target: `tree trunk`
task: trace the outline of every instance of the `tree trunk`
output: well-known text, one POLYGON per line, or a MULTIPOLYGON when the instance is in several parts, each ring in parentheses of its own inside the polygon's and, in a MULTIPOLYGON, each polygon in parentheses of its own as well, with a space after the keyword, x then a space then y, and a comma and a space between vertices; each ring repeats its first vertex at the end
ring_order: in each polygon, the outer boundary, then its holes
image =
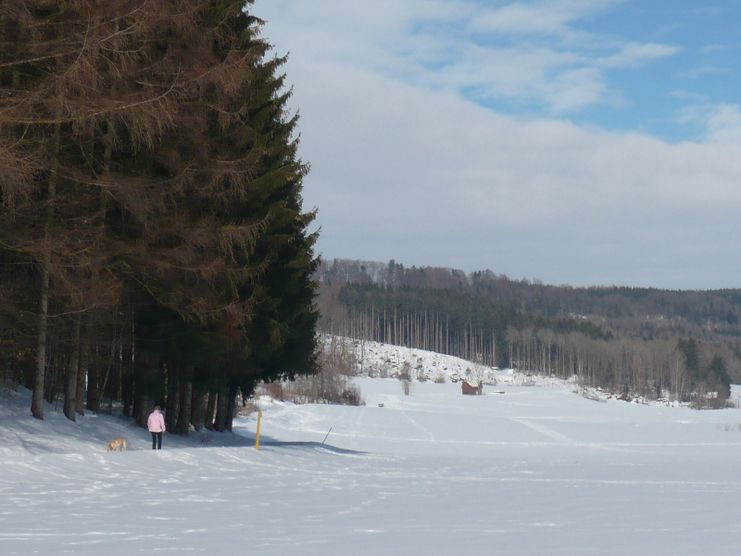
POLYGON ((44 377, 44 396, 47 403, 54 404, 57 392, 57 386, 59 371, 59 366, 56 360, 56 355, 54 347, 53 336, 49 334, 48 325, 46 336, 47 340, 46 351, 46 369, 44 377))
POLYGON ((191 413, 191 424, 197 432, 198 431, 202 430, 204 417, 204 395, 203 391, 195 387, 192 388, 191 413))
POLYGON ((235 415, 236 406, 236 402, 237 388, 233 387, 228 388, 228 393, 226 403, 226 416, 224 430, 232 433, 234 415, 235 415))
POLYGON ((228 405, 229 390, 228 386, 221 386, 218 391, 218 397, 216 406, 216 415, 213 427, 217 432, 223 432, 226 430, 227 416, 229 410, 228 405))
POLYGON ((179 392, 178 388, 179 380, 178 374, 179 368, 172 364, 166 362, 163 366, 165 370, 167 379, 167 396, 165 410, 165 416, 167 429, 173 431, 176 429, 179 401, 179 392))
POLYGON ((64 413, 67 418, 72 421, 76 421, 77 391, 77 381, 79 366, 79 349, 81 324, 79 318, 74 318, 72 346, 68 371, 66 377, 65 386, 64 413))
POLYGON ((128 371, 124 372, 122 379, 123 415, 128 417, 132 415, 132 402, 133 398, 136 354, 135 331, 135 327, 133 311, 131 313, 131 345, 130 358, 128 358, 128 371))
POLYGON ((79 366, 76 381, 76 413, 80 415, 85 415, 85 399, 86 387, 89 364, 89 356, 91 321, 92 317, 88 316, 82 330, 79 340, 78 351, 79 349, 79 366))
POLYGON ((99 394, 100 370, 99 368, 100 360, 98 351, 99 347, 96 344, 96 352, 98 356, 92 365, 89 364, 89 354, 90 348, 88 348, 88 359, 87 372, 88 376, 87 385, 87 409, 97 413, 100 403, 99 394))
MULTIPOLYGON (((47 327, 50 278, 49 268, 51 260, 51 247, 46 245, 42 256, 41 267, 41 274, 39 320, 39 324, 36 361, 36 371, 34 377, 31 412, 36 419, 44 419, 44 384, 46 365, 47 327)), ((48 182, 48 194, 46 212, 45 230, 44 234, 46 241, 50 240, 52 233, 51 229, 54 213, 54 207, 58 177, 61 125, 57 122, 54 127, 51 156, 52 160, 51 171, 48 182)), ((57 115, 61 115, 61 104, 57 109, 57 115)))
POLYGON ((181 376, 179 388, 179 411, 175 431, 179 434, 188 435, 191 418, 191 407, 193 392, 192 373, 186 371, 186 375, 192 376, 181 376))
POLYGON ((150 398, 145 396, 136 399, 134 405, 134 410, 136 417, 135 421, 138 425, 142 427, 146 427, 149 413, 152 412, 153 404, 150 398))
POLYGON ((47 327, 48 307, 49 273, 46 268, 42 268, 41 294, 40 299, 39 324, 36 359, 36 369, 34 377, 31 409, 33 417, 44 420, 44 383, 46 363, 47 327))
POLYGON ((214 414, 216 407, 217 395, 216 391, 213 390, 208 393, 208 397, 204 419, 204 427, 210 430, 214 428, 214 414))
POLYGON ((141 403, 141 401, 137 395, 134 395, 133 399, 132 408, 132 415, 134 419, 136 424, 139 424, 139 419, 138 419, 140 411, 141 403))

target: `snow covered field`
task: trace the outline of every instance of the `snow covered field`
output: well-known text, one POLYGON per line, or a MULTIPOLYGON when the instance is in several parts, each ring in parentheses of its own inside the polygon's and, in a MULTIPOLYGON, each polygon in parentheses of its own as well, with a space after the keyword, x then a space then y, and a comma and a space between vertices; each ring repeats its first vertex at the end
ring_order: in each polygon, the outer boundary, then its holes
POLYGON ((0 554, 104 554, 108 556, 137 554, 384 555, 407 554, 442 555, 738 555, 741 551, 741 410, 701 411, 680 407, 662 407, 585 399, 558 382, 523 387, 502 379, 479 397, 461 396, 459 384, 414 383, 410 397, 403 395, 399 380, 361 378, 357 381, 367 405, 362 407, 272 404, 264 412, 262 450, 253 449, 255 416, 239 419, 235 435, 202 433, 187 439, 166 435, 162 452, 151 452, 147 433, 111 416, 87 416, 72 425, 50 406, 44 423, 29 418, 27 393, 1 394, 0 413, 0 554), (128 438, 132 448, 126 453, 105 453, 105 442, 120 434, 128 438))

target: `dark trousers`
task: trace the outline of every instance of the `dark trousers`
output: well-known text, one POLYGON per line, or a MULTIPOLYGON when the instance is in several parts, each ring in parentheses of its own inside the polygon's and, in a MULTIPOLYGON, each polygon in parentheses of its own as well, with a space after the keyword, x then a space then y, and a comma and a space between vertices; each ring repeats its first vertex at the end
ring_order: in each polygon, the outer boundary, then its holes
POLYGON ((152 449, 161 449, 163 432, 151 432, 152 438, 152 449))

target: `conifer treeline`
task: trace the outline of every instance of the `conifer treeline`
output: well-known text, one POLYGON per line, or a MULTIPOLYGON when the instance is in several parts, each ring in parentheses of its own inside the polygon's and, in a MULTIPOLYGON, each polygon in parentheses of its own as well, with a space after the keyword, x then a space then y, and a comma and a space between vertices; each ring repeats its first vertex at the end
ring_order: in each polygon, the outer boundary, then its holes
MULTIPOLYGON (((583 384, 608 388, 614 391, 653 397, 668 396, 683 400, 694 398, 701 404, 706 392, 717 392, 721 400, 728 396, 731 376, 740 377, 739 347, 735 336, 727 336, 725 327, 712 334, 692 320, 672 320, 670 327, 664 323, 665 315, 636 310, 640 317, 632 320, 625 315, 632 309, 628 300, 623 303, 610 299, 610 306, 621 309, 620 318, 595 309, 605 302, 598 292, 578 293, 584 299, 594 296, 597 300, 583 316, 553 309, 560 304, 567 307, 576 303, 568 297, 573 288, 563 288, 561 299, 553 292, 559 288, 526 283, 522 297, 514 294, 524 286, 501 277, 486 280, 487 272, 468 276, 457 270, 434 268, 406 268, 393 262, 387 264, 336 260, 322 263, 318 272, 320 281, 321 329, 329 333, 432 350, 491 365, 505 366, 565 377, 576 375, 583 384), (536 301, 540 295, 544 303, 540 307, 536 301)), ((681 306, 683 301, 662 292, 656 293, 667 298, 664 307, 681 306)), ((729 322, 725 306, 723 314, 715 317, 725 325, 729 322)), ((641 295, 655 304, 650 291, 641 295)))
POLYGON ((170 428, 187 433, 189 423, 230 429, 236 393, 249 394, 257 380, 313 371, 315 363, 314 236, 307 230, 315 215, 301 211, 301 182, 308 168, 297 158, 296 117, 287 115, 282 58, 269 58, 269 44, 260 36, 261 21, 244 9, 245 0, 55 0, 4 0, 0 10, 0 368, 33 388, 32 415, 43 419, 43 399, 63 397, 65 414, 72 420, 86 409, 98 410, 103 399, 123 401, 125 413, 142 420, 154 402, 165 403, 170 428))

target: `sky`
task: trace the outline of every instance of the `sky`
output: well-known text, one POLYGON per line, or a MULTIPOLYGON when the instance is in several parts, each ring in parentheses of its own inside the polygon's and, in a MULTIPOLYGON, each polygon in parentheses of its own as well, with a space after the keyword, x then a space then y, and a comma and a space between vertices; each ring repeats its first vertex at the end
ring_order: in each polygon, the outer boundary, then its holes
POLYGON ((304 209, 318 209, 316 226, 321 230, 316 252, 323 257, 400 262, 406 265, 452 267, 470 271, 486 269, 518 279, 538 279, 550 284, 644 286, 677 289, 741 288, 741 90, 739 72, 741 1, 633 0, 378 0, 368 3, 340 0, 256 0, 252 12, 266 21, 262 33, 274 47, 274 55, 287 55, 286 82, 294 90, 289 109, 300 113, 300 157, 312 167, 304 182, 304 209))

